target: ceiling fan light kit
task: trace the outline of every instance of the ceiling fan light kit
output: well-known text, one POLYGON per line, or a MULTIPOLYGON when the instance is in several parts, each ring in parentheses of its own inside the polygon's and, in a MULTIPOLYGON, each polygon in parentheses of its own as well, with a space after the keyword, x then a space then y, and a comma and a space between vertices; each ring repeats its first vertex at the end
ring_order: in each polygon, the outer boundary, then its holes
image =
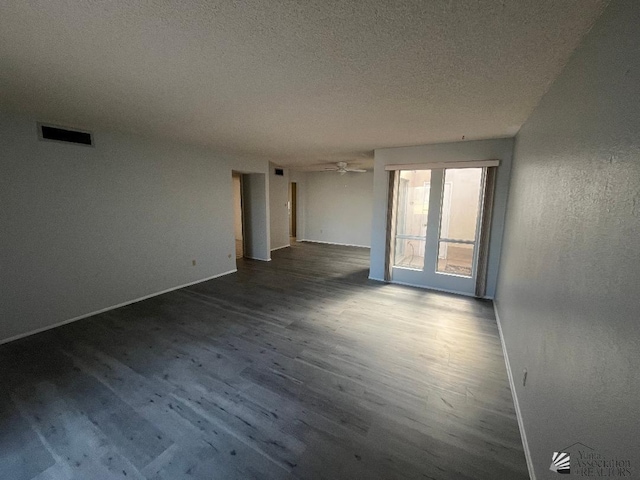
POLYGON ((337 162, 335 167, 328 167, 323 170, 326 171, 333 171, 338 172, 341 176, 348 172, 359 173, 366 173, 367 170, 363 169, 353 168, 348 168, 347 162, 337 162))

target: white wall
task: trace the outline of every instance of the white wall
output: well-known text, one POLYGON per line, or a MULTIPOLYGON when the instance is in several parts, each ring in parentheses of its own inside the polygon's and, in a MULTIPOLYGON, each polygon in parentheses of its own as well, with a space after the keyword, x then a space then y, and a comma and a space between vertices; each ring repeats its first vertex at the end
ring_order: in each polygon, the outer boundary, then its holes
POLYGON ((343 175, 333 172, 306 172, 306 181, 303 187, 305 199, 305 213, 304 240, 363 246, 369 247, 371 236, 371 209, 373 189, 373 173, 348 173, 343 175))
POLYGON ((269 183, 270 193, 270 226, 271 250, 290 245, 289 228, 288 201, 289 177, 289 169, 283 169, 284 176, 275 175, 275 168, 280 168, 270 163, 269 183))
POLYGON ((0 341, 167 289, 235 270, 232 169, 267 173, 267 161, 235 160, 199 148, 111 133, 95 132, 95 147, 79 146, 38 140, 35 120, 12 115, 0 115, 0 341))
POLYGON ((495 159, 502 160, 497 175, 489 250, 486 297, 493 298, 495 293, 504 225, 504 218, 508 193, 513 143, 513 139, 497 139, 491 140, 474 141, 383 149, 375 150, 373 218, 370 279, 383 280, 384 274, 386 235, 386 217, 388 197, 388 174, 385 170, 385 165, 464 161, 495 159))
MULTIPOLYGON (((552 453, 579 441, 607 458, 633 461, 633 478, 640 478, 640 108, 640 49, 639 45, 640 3, 636 0, 613 0, 517 136, 497 298, 498 309, 535 473, 539 479, 552 477, 549 468, 552 453), (529 370, 526 388, 522 384, 523 368, 529 370)), ((573 463, 578 456, 579 446, 571 449, 573 463)), ((580 475, 574 462, 571 475, 580 475)))

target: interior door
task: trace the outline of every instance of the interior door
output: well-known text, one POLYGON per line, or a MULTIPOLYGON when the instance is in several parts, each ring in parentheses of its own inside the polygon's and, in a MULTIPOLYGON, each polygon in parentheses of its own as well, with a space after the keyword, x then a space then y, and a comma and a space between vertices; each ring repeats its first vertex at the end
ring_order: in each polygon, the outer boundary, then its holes
POLYGON ((391 281, 469 295, 474 294, 476 284, 479 243, 486 168, 451 168, 424 170, 401 170, 397 172, 397 191, 392 259, 391 281))

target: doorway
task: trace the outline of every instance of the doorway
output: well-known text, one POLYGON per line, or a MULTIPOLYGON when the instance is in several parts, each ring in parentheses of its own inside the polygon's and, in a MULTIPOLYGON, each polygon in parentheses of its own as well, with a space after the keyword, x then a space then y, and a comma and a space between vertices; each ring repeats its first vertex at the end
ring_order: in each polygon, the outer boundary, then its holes
POLYGON ((296 240, 297 236, 297 186, 296 182, 290 182, 289 187, 288 209, 289 221, 289 228, 290 244, 294 244, 296 240))
POLYGON ((482 249, 480 243, 482 226, 487 223, 483 218, 485 211, 484 204, 487 174, 487 168, 439 168, 420 170, 397 170, 390 173, 390 234, 388 238, 388 262, 391 282, 407 284, 469 295, 476 293, 477 280, 484 271, 477 263, 482 249))
POLYGON ((234 220, 235 244, 235 249, 236 259, 244 257, 244 238, 243 227, 244 223, 243 218, 242 186, 242 175, 238 173, 232 172, 233 188, 234 220))

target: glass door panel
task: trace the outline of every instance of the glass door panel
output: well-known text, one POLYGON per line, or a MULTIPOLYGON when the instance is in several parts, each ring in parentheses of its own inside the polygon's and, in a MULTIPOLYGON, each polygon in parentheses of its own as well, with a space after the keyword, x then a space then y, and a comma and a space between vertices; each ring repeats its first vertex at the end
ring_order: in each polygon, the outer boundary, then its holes
POLYGON ((439 252, 436 272, 468 277, 472 277, 473 269, 474 245, 468 244, 449 242, 441 242, 439 244, 439 252))
POLYGON ((431 174, 430 170, 422 171, 401 171, 399 177, 396 218, 395 239, 395 249, 393 263, 394 267, 423 270, 427 231, 429 206, 431 174))
POLYGON ((444 184, 440 220, 438 244, 438 260, 436 266, 436 272, 441 274, 458 275, 470 278, 474 276, 474 259, 476 247, 481 196, 483 181, 483 168, 465 168, 463 169, 445 169, 444 174, 444 184))
POLYGON ((396 213, 391 278, 395 282, 472 295, 475 290, 476 268, 480 225, 485 179, 485 168, 458 168, 409 171, 399 171, 396 184, 397 194, 395 198, 396 213))

